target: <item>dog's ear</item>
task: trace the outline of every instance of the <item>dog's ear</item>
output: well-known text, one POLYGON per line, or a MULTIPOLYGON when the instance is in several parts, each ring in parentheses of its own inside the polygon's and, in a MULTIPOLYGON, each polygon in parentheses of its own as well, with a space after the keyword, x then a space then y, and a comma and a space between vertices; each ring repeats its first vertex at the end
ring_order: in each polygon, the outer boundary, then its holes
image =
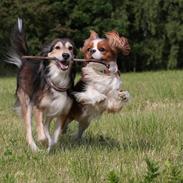
POLYGON ((87 48, 87 46, 89 43, 91 41, 98 38, 99 37, 97 33, 96 32, 91 30, 90 33, 90 34, 89 38, 85 40, 84 45, 81 49, 80 47, 80 51, 83 53, 85 53, 85 52, 87 48))
POLYGON ((44 43, 41 50, 42 50, 41 55, 44 56, 48 56, 48 53, 52 51, 54 46, 59 40, 60 39, 56 39, 54 40, 50 43, 48 39, 47 42, 44 43))
POLYGON ((90 35, 89 39, 92 40, 99 38, 98 34, 94 31, 92 30, 90 31, 90 35))
POLYGON ((109 44, 114 51, 122 51, 123 55, 127 55, 129 54, 131 49, 129 44, 127 38, 123 37, 120 37, 118 33, 115 31, 110 31, 112 32, 107 32, 105 35, 107 38, 109 42, 109 44))
POLYGON ((52 49, 52 45, 48 43, 45 43, 42 47, 41 51, 42 49, 41 54, 43 56, 48 56, 48 54, 52 49))

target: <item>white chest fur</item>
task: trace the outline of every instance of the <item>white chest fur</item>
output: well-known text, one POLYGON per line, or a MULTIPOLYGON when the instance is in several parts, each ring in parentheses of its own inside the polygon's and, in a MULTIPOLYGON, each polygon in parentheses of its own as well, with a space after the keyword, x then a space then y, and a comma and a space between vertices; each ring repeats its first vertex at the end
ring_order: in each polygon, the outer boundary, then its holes
POLYGON ((85 79, 87 83, 85 92, 81 92, 75 93, 75 96, 78 102, 84 102, 82 103, 94 105, 101 102, 102 101, 110 99, 108 94, 115 90, 115 91, 120 90, 121 82, 120 77, 115 74, 111 73, 110 75, 107 75, 97 71, 92 67, 88 66, 82 69, 85 79))
POLYGON ((88 66, 83 69, 84 76, 86 73, 86 79, 89 85, 91 86, 91 84, 94 88, 102 93, 105 93, 112 90, 120 89, 121 83, 120 77, 113 73, 110 73, 109 75, 98 72, 92 67, 88 66))
POLYGON ((41 107, 45 109, 45 115, 48 116, 56 116, 60 114, 67 114, 69 112, 72 102, 72 100, 68 96, 66 92, 58 92, 53 89, 52 88, 52 93, 48 95, 44 96, 41 102, 41 107))
MULTIPOLYGON (((56 116, 60 114, 67 114, 69 111, 72 104, 72 100, 68 96, 67 92, 59 92, 54 89, 50 89, 52 90, 44 96, 41 101, 41 107, 44 108, 46 117, 47 116, 52 116, 52 117, 56 116)), ((69 86, 70 78, 69 79, 70 67, 67 71, 63 71, 56 66, 55 63, 52 63, 48 66, 50 67, 48 75, 51 81, 52 82, 59 87, 63 88, 67 88, 69 86)))
POLYGON ((94 68, 92 67, 86 66, 82 70, 86 84, 86 87, 84 92, 78 92, 74 93, 75 96, 77 101, 83 103, 82 111, 81 115, 78 115, 78 121, 86 121, 86 119, 89 123, 93 118, 99 117, 105 111, 114 113, 120 111, 124 105, 128 100, 129 96, 129 92, 125 91, 124 92, 120 90, 121 85, 121 81, 119 75, 115 72, 111 72, 110 74, 106 74, 99 72, 101 71, 99 67, 98 66, 94 68))

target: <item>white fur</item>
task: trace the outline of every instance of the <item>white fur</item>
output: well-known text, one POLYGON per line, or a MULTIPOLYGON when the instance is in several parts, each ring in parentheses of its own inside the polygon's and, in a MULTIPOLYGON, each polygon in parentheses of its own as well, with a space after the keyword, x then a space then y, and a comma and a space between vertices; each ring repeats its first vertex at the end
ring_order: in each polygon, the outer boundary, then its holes
MULTIPOLYGON (((91 63, 82 69, 83 75, 87 75, 85 77, 86 82, 87 80, 87 84, 86 91, 84 92, 80 92, 75 94, 76 98, 80 101, 85 101, 85 103, 90 104, 95 105, 95 103, 103 101, 106 97, 107 99, 107 94, 112 90, 120 90, 121 82, 120 78, 118 75, 117 77, 115 73, 112 73, 109 75, 104 74, 100 72, 97 72, 94 68, 95 64, 93 63, 91 63)), ((105 69, 105 66, 104 67, 105 69)))
POLYGON ((32 106, 30 105, 28 105, 27 109, 26 120, 27 118, 26 122, 27 130, 26 137, 28 144, 29 144, 32 151, 35 152, 39 149, 38 148, 33 138, 32 133, 32 127, 31 122, 32 124, 31 115, 31 110, 32 106))
POLYGON ((58 92, 53 89, 52 88, 52 93, 49 97, 49 95, 44 96, 41 102, 41 107, 46 107, 47 110, 45 111, 45 115, 51 117, 57 116, 61 113, 63 114, 67 114, 70 109, 72 102, 72 101, 68 96, 66 92, 58 92))
MULTIPOLYGON (((69 96, 68 98, 67 92, 59 92, 54 89, 52 89, 52 92, 49 96, 48 94, 44 96, 41 102, 41 106, 47 108, 46 115, 47 116, 58 116, 62 111, 62 114, 67 114, 70 109, 72 102, 72 101, 69 96)), ((49 74, 48 74, 51 81, 58 86, 64 88, 68 88, 70 81, 69 72, 70 74, 70 67, 67 71, 63 71, 59 69, 58 68, 55 64, 54 62, 50 64, 50 70, 49 74)))
POLYGON ((22 62, 19 56, 16 52, 11 51, 8 55, 8 56, 7 60, 4 60, 8 63, 13 64, 17 66, 19 69, 22 65, 22 62))
POLYGON ((96 59, 101 59, 103 55, 101 53, 98 49, 98 46, 97 46, 99 42, 103 40, 104 39, 97 39, 93 40, 93 49, 96 50, 92 55, 93 58, 96 59))
POLYGON ((78 92, 74 93, 75 96, 77 101, 86 104, 94 106, 97 110, 105 110, 103 109, 104 107, 106 111, 107 110, 108 102, 110 106, 114 105, 115 101, 117 103, 122 101, 120 99, 121 95, 120 90, 121 84, 121 80, 119 76, 115 73, 111 73, 108 75, 102 73, 95 70, 93 66, 96 64, 91 63, 93 64, 88 64, 87 66, 82 69, 83 75, 86 77, 84 78, 87 83, 86 88, 84 92, 78 92))
POLYGON ((22 32, 23 28, 23 23, 21 18, 18 18, 18 29, 20 33, 22 32))
POLYGON ((61 47, 59 48, 63 48, 64 46, 62 42, 60 41, 56 43, 54 47, 59 46, 61 47))
POLYGON ((70 42, 66 42, 65 44, 66 48, 73 47, 71 43, 70 42))
POLYGON ((62 71, 64 70, 59 69, 55 63, 56 62, 52 62, 51 64, 50 62, 49 68, 50 66, 49 70, 50 70, 48 75, 53 83, 61 87, 68 87, 68 86, 70 82, 69 74, 70 70, 70 66, 69 69, 66 71, 62 71))

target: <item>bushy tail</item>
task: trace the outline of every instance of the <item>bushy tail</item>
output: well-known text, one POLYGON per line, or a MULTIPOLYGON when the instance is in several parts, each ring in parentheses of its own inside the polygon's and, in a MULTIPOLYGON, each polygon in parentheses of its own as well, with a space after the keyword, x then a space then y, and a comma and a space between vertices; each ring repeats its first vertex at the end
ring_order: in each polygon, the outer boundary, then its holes
POLYGON ((25 34, 23 26, 23 22, 21 18, 18 18, 17 23, 14 28, 12 32, 11 39, 11 47, 8 53, 8 59, 7 57, 6 62, 16 65, 19 69, 20 68, 22 64, 22 60, 21 58, 22 56, 27 54, 27 45, 25 37, 25 34))

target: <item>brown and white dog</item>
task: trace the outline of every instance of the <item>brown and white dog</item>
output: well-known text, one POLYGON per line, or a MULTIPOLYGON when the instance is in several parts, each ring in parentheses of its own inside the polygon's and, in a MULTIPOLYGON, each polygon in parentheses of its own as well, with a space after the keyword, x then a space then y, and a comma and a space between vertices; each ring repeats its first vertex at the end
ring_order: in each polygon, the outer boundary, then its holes
POLYGON ((117 57, 120 52, 125 55, 129 55, 130 47, 126 38, 120 37, 118 33, 113 31, 105 34, 106 38, 99 38, 97 33, 92 31, 89 38, 85 42, 83 48, 80 50, 83 52, 85 59, 97 59, 102 61, 109 65, 108 68, 98 63, 90 63, 82 68, 82 76, 80 80, 76 85, 73 90, 73 104, 67 119, 63 125, 62 131, 64 132, 66 129, 68 124, 73 120, 75 120, 79 122, 78 132, 76 136, 77 139, 81 138, 84 131, 89 125, 91 120, 96 117, 101 115, 104 111, 111 112, 116 112, 120 111, 129 98, 129 94, 128 91, 121 91, 121 81, 118 70, 117 63, 117 57))
POLYGON ((27 142, 32 150, 37 152, 38 148, 33 138, 32 131, 32 113, 34 112, 35 116, 36 126, 38 136, 38 140, 43 140, 48 139, 48 150, 50 150, 51 146, 56 143, 58 139, 58 135, 61 128, 61 120, 65 120, 65 116, 67 116, 69 112, 72 105, 72 99, 68 95, 68 90, 72 88, 73 83, 74 79, 74 74, 72 65, 72 61, 74 57, 74 44, 71 40, 66 38, 60 39, 56 39, 50 43, 50 44, 43 48, 42 55, 52 57, 56 57, 59 61, 52 60, 46 61, 36 61, 21 59, 22 55, 28 55, 27 46, 23 29, 22 19, 18 19, 17 25, 14 30, 13 36, 11 40, 12 44, 12 50, 9 55, 7 62, 14 64, 19 67, 19 71, 17 77, 17 87, 16 92, 17 100, 16 104, 20 109, 21 114, 25 124, 26 132, 26 136, 27 142), (50 135, 49 128, 50 121, 56 117, 57 119, 57 123, 55 131, 53 137, 50 135), (43 120, 46 123, 43 127, 43 120))

